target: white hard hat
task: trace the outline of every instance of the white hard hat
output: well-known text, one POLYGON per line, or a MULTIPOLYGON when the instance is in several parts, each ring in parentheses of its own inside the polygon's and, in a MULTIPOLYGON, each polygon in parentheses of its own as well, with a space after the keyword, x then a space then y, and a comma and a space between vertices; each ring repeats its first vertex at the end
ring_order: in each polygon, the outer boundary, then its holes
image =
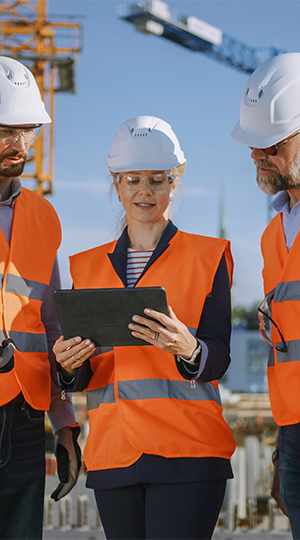
POLYGON ((170 125, 162 119, 152 116, 145 116, 136 117, 128 120, 120 125, 113 139, 107 159, 106 163, 109 170, 113 172, 119 172, 145 170, 168 170, 183 164, 186 161, 178 140, 170 125))
POLYGON ((52 122, 48 113, 47 113, 34 77, 28 68, 18 61, 8 57, 0 56, 0 124, 8 125, 29 124, 44 124, 52 122))
POLYGON ((231 135, 232 139, 242 144, 257 148, 266 148, 283 140, 300 128, 300 53, 287 53, 272 57, 259 66, 249 78, 243 92, 240 105, 240 118, 231 135))

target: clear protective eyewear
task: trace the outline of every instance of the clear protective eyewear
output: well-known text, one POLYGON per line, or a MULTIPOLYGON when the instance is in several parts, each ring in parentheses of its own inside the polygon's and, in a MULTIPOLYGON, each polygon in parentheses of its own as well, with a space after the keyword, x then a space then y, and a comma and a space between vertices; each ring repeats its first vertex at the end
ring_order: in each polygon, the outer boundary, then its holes
POLYGON ((274 348, 278 351, 285 353, 287 352, 287 345, 281 332, 278 326, 269 314, 270 308, 270 304, 273 297, 265 297, 257 309, 258 314, 259 326, 259 330, 263 338, 274 348), (270 332, 270 328, 271 327, 267 328, 267 322, 272 323, 276 329, 280 337, 281 341, 281 345, 274 345, 272 341, 267 332, 270 332))
POLYGON ((119 184, 122 179, 124 181, 128 189, 134 191, 140 189, 142 184, 145 177, 148 185, 152 191, 159 191, 165 189, 167 184, 174 184, 175 176, 168 172, 164 171, 162 172, 156 172, 148 174, 132 173, 119 173, 117 176, 117 180, 119 184))
POLYGON ((5 145, 8 145, 17 142, 22 136, 26 145, 31 145, 38 136, 41 130, 42 123, 38 125, 33 127, 16 127, 4 126, 0 125, 0 142, 5 145))
MULTIPOLYGON (((288 138, 284 140, 269 147, 265 148, 259 148, 259 150, 260 150, 266 154, 272 156, 276 156, 278 153, 278 148, 290 141, 291 139, 300 134, 300 132, 298 131, 297 131, 288 138)), ((250 146, 249 146, 249 148, 251 151, 258 148, 250 146)))

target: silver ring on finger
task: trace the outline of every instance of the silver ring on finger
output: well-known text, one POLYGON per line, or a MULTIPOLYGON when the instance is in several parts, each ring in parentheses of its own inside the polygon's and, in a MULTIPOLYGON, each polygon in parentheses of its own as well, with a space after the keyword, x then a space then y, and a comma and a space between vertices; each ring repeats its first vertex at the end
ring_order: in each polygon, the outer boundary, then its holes
POLYGON ((158 339, 159 333, 158 332, 154 332, 152 336, 152 340, 155 341, 158 339))
POLYGON ((72 359, 71 357, 72 361, 75 361, 75 355, 72 355, 72 359))

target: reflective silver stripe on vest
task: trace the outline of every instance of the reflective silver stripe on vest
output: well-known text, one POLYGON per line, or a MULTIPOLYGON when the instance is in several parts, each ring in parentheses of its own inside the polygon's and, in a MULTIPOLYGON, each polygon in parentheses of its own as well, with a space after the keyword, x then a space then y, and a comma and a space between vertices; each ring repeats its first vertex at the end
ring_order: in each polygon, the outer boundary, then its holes
POLYGON ((152 379, 142 379, 144 380, 123 381, 118 383, 119 398, 128 400, 147 399, 156 399, 167 398, 194 401, 214 401, 221 405, 221 400, 219 390, 209 383, 204 383, 198 382, 170 380, 152 379))
POLYGON ((300 299, 300 281, 296 281, 284 282, 278 283, 275 291, 274 300, 277 303, 285 301, 299 301, 300 299))
POLYGON ((37 281, 29 280, 23 278, 12 274, 8 274, 6 282, 6 292, 10 292, 30 298, 38 300, 42 300, 45 294, 46 289, 48 285, 37 281))
MULTIPOLYGON (((277 351, 277 361, 281 363, 286 362, 300 361, 300 340, 292 340, 290 341, 286 341, 287 346, 288 350, 287 353, 283 353, 279 351, 277 351)), ((277 347, 283 344, 280 342, 276 342, 277 347)))
POLYGON ((268 360, 268 367, 274 366, 274 350, 272 346, 270 349, 268 360))
POLYGON ((112 403, 116 402, 114 390, 114 383, 109 383, 106 387, 98 389, 92 390, 87 390, 86 394, 87 396, 87 404, 88 410, 94 409, 98 408, 100 404, 105 403, 112 403))
MULTIPOLYGON (((10 331, 9 334, 13 340, 15 344, 17 349, 22 352, 48 352, 47 340, 45 334, 35 334, 23 332, 10 331)), ((7 337, 8 336, 0 337, 1 341, 7 337)), ((0 336, 5 333, 2 330, 0 336)))

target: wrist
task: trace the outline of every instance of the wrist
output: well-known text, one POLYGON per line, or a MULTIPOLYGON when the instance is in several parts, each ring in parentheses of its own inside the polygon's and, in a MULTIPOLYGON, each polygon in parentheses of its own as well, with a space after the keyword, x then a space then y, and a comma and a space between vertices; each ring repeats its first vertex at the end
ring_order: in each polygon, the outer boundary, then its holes
POLYGON ((76 372, 75 371, 74 369, 70 368, 67 369, 62 367, 62 371, 63 375, 66 380, 70 380, 74 377, 76 372))
POLYGON ((61 373, 63 377, 67 380, 70 380, 75 376, 76 370, 72 368, 67 368, 63 367, 60 363, 56 361, 57 371, 61 373))
POLYGON ((184 350, 186 351, 180 355, 183 359, 187 359, 188 360, 193 354, 195 350, 198 346, 198 342, 196 338, 195 337, 191 335, 192 341, 188 348, 184 350))
POLYGON ((193 351, 190 357, 188 358, 179 355, 179 358, 183 361, 189 364, 194 365, 198 362, 198 356, 201 352, 201 344, 196 341, 196 346, 193 351))

